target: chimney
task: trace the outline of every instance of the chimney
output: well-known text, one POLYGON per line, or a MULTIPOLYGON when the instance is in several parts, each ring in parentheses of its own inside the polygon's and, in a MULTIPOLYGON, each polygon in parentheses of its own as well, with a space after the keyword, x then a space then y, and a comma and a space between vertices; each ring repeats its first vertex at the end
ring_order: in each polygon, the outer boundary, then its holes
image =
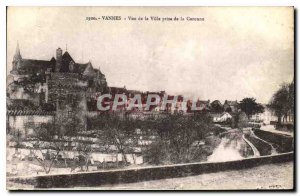
POLYGON ((56 51, 56 61, 55 72, 59 72, 61 68, 62 64, 62 52, 61 48, 58 48, 56 51))

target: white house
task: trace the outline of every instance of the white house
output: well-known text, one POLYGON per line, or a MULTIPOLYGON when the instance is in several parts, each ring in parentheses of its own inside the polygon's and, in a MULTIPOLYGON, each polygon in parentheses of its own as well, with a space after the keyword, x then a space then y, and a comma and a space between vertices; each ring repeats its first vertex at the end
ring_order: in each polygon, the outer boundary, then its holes
POLYGON ((251 120, 254 121, 258 121, 263 122, 263 123, 268 125, 272 121, 276 121, 278 120, 274 113, 275 112, 269 109, 270 108, 265 107, 265 109, 263 113, 259 113, 251 116, 251 120))
POLYGON ((224 112, 221 114, 217 114, 213 115, 213 122, 225 122, 229 119, 232 119, 232 117, 228 112, 224 112))

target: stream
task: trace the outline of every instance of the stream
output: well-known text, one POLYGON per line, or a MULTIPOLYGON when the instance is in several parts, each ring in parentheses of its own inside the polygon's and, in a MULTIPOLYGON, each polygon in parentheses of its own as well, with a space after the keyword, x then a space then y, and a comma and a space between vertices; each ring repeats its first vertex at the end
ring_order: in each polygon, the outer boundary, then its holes
POLYGON ((254 156, 254 151, 251 147, 244 139, 243 135, 244 135, 242 131, 236 129, 232 129, 220 135, 221 139, 221 141, 219 145, 218 146, 208 158, 207 161, 210 162, 220 162, 238 160, 245 158, 254 156))

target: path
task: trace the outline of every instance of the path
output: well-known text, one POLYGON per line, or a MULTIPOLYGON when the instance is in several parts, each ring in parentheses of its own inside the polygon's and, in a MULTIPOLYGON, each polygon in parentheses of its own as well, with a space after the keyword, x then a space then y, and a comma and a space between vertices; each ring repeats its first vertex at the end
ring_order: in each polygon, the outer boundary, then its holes
POLYGON ((258 150, 249 140, 245 138, 244 133, 243 136, 242 136, 245 142, 252 148, 254 155, 252 156, 256 157, 259 157, 260 156, 260 152, 258 150))
POLYGON ((226 189, 232 189, 230 190, 239 189, 291 189, 293 186, 293 162, 288 162, 286 163, 264 165, 248 169, 231 171, 227 171, 215 173, 205 174, 194 176, 150 181, 134 183, 113 185, 109 186, 95 187, 97 188, 91 187, 85 188, 90 190, 93 189, 130 189, 145 189, 143 190, 152 189, 166 189, 170 190, 179 189, 177 190, 184 189, 211 190, 215 189, 219 190, 226 189))
POLYGON ((272 125, 268 125, 260 127, 261 130, 274 133, 278 134, 285 135, 293 137, 294 133, 293 135, 293 132, 288 132, 276 130, 274 126, 272 125))

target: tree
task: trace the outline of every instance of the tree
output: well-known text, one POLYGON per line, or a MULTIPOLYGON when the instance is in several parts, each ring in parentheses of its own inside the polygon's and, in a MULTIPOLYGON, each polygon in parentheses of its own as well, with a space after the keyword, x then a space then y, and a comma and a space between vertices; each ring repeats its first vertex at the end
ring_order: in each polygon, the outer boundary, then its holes
MULTIPOLYGON (((295 88, 294 84, 294 80, 289 86, 289 96, 288 101, 289 99, 288 103, 289 105, 288 107, 290 111, 289 111, 294 118, 295 104, 295 99, 294 101, 295 97, 295 91, 294 86, 295 88)), ((292 120, 294 120, 293 118, 292 120)))
POLYGON ((107 149, 107 154, 112 152, 112 147, 115 147, 118 153, 121 153, 124 161, 127 162, 128 157, 125 155, 132 154, 133 156, 135 147, 140 147, 142 151, 141 152, 146 161, 151 164, 163 164, 182 163, 196 161, 201 161, 206 154, 207 150, 206 148, 200 145, 208 136, 217 135, 224 129, 217 127, 213 124, 212 120, 208 115, 201 113, 197 113, 193 115, 184 115, 179 113, 175 114, 161 114, 157 116, 151 116, 140 119, 119 116, 112 113, 107 113, 88 120, 92 122, 90 129, 97 129, 99 141, 101 146, 110 146, 107 149))
POLYGON ((160 117, 155 120, 151 120, 147 129, 152 130, 154 134, 158 136, 155 142, 148 146, 145 155, 148 159, 148 163, 160 164, 177 163, 181 163, 195 161, 199 161, 203 153, 201 147, 197 146, 197 144, 213 131, 214 127, 210 119, 206 114, 197 113, 191 116, 187 116, 180 114, 169 114, 160 117))
MULTIPOLYGON (((83 141, 78 138, 74 141, 76 142, 76 146, 75 149, 79 152, 78 163, 81 168, 82 172, 83 171, 83 167, 84 165, 87 172, 88 170, 89 162, 91 159, 91 155, 93 151, 92 150, 92 141, 83 141)), ((76 168, 72 169, 70 170, 72 171, 76 168)), ((78 166, 77 164, 75 167, 78 166)))
POLYGON ((235 114, 234 113, 231 124, 232 126, 232 128, 237 128, 241 129, 249 126, 248 121, 249 121, 248 117, 245 112, 239 112, 235 114))
MULTIPOLYGON (((55 117, 52 121, 35 126, 33 129, 34 132, 30 141, 28 142, 32 143, 33 147, 30 154, 33 158, 39 162, 43 169, 46 174, 50 173, 52 168, 57 161, 57 159, 61 153, 63 153, 70 142, 71 142, 70 137, 77 135, 81 128, 81 124, 79 120, 75 116, 72 118, 62 118, 58 119, 55 117)), ((65 159, 65 165, 67 165, 65 159)))
POLYGON ((223 106, 221 104, 218 100, 216 100, 212 102, 211 105, 211 111, 217 113, 222 113, 224 110, 223 106))
POLYGON ((57 158, 63 147, 62 141, 58 139, 59 132, 60 128, 58 124, 54 121, 47 123, 42 123, 41 125, 34 128, 34 135, 31 141, 30 141, 33 145, 33 147, 30 152, 30 156, 34 158, 39 162, 43 169, 46 174, 50 173, 51 169, 57 158))
POLYGON ((231 113, 232 111, 231 107, 227 107, 225 110, 225 112, 227 112, 231 113))
MULTIPOLYGON (((121 153, 123 160, 126 164, 128 161, 126 155, 133 152, 133 148, 137 142, 137 138, 136 129, 139 128, 139 120, 127 117, 127 118, 122 117, 112 113, 107 113, 104 115, 100 115, 93 119, 93 128, 98 130, 98 136, 103 143, 102 145, 110 146, 112 145, 117 148, 117 153, 121 153)), ((107 150, 111 150, 108 147, 107 150)))
POLYGON ((288 112, 292 111, 293 113, 294 109, 294 85, 293 83, 289 85, 287 84, 283 84, 278 91, 275 92, 270 102, 269 107, 270 108, 275 112, 275 114, 278 118, 278 124, 281 124, 281 121, 282 117, 287 117, 288 113, 288 112))
POLYGON ((241 109, 241 111, 245 112, 248 118, 249 119, 251 115, 257 114, 258 113, 262 113, 264 112, 264 108, 261 104, 257 103, 256 104, 256 99, 252 98, 245 98, 241 101, 240 101, 239 105, 241 109))

